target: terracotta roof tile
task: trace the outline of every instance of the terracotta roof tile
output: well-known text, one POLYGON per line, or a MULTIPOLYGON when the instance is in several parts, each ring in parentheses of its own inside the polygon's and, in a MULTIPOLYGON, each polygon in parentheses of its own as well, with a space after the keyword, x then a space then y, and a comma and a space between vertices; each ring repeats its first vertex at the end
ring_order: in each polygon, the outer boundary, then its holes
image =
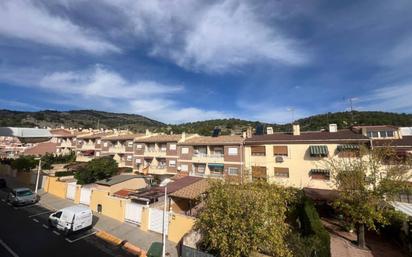
POLYGON ((192 184, 182 188, 178 190, 171 194, 172 197, 175 197, 187 199, 192 199, 192 200, 196 199, 202 194, 206 192, 209 188, 209 184, 207 180, 206 179, 202 179, 192 184))
POLYGON ((113 135, 107 136, 101 139, 104 141, 119 140, 133 140, 137 137, 141 137, 145 135, 143 134, 126 134, 122 135, 113 135))
POLYGON ((122 189, 118 191, 113 194, 114 196, 122 198, 129 198, 129 194, 130 195, 136 192, 136 191, 128 189, 122 189))
POLYGON ((384 147, 382 146, 395 147, 412 147, 412 136, 403 136, 402 139, 397 139, 389 140, 381 139, 373 140, 373 146, 379 146, 384 147))
POLYGON ((43 142, 45 143, 40 143, 33 147, 29 148, 24 151, 24 155, 32 155, 39 156, 44 155, 47 153, 55 153, 57 144, 56 143, 48 142, 43 142))
POLYGON ((77 136, 78 139, 96 139, 111 135, 112 135, 112 132, 102 132, 100 133, 89 134, 81 135, 77 136))
POLYGON ((53 136, 54 137, 73 137, 76 136, 69 131, 70 130, 63 129, 51 129, 50 132, 53 136))
POLYGON ((199 136, 187 139, 185 142, 179 143, 181 145, 232 145, 236 144, 237 145, 242 144, 244 140, 243 137, 236 135, 233 136, 229 135, 224 135, 222 136, 213 137, 209 136, 199 136))
POLYGON ((178 142, 182 137, 182 135, 178 134, 174 134, 176 135, 155 135, 147 137, 138 138, 133 141, 137 142, 178 142))

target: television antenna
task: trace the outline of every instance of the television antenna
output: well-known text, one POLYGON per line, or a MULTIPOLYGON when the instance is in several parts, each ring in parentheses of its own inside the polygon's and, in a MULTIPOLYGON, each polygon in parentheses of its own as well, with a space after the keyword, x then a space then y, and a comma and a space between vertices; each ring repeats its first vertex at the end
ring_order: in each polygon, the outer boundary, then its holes
POLYGON ((293 124, 294 120, 294 115, 295 109, 292 107, 286 109, 288 110, 286 111, 291 112, 291 116, 292 120, 291 119, 291 124, 293 124))

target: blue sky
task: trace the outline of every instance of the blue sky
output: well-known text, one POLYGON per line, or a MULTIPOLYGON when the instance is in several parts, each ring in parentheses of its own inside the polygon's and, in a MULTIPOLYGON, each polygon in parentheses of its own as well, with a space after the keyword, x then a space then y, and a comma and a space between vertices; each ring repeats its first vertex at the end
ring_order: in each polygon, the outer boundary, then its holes
POLYGON ((295 118, 321 113, 347 110, 350 97, 356 110, 378 110, 410 113, 412 109, 412 17, 410 13, 412 1, 406 0, 385 1, 293 0, 283 1, 237 0, 207 1, 175 0, 53 0, 2 0, 0 4, 0 108, 34 111, 45 109, 65 110, 80 109, 93 109, 116 112, 141 114, 164 122, 172 123, 229 117, 278 123, 291 122, 293 109, 295 118))

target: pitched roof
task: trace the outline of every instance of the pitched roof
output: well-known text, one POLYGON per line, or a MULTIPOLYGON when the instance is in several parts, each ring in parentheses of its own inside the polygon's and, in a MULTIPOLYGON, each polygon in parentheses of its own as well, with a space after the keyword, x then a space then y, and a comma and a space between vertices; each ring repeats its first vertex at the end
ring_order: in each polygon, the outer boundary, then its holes
POLYGON ((147 137, 137 138, 133 141, 138 142, 178 142, 182 137, 182 135, 178 134, 170 135, 162 134, 160 135, 155 135, 147 137))
POLYGON ((48 142, 43 142, 45 143, 40 143, 36 145, 33 147, 29 148, 24 151, 24 155, 30 155, 41 156, 46 154, 47 153, 55 153, 57 144, 56 143, 48 142))
POLYGON ((373 146, 380 147, 388 146, 389 147, 412 147, 412 136, 402 136, 402 138, 400 139, 394 139, 390 140, 386 139, 379 139, 373 140, 373 146))
POLYGON ((136 192, 134 190, 126 189, 122 189, 118 191, 113 194, 114 196, 122 198, 129 198, 129 194, 130 195, 134 193, 136 192))
POLYGON ((114 140, 118 141, 127 140, 133 140, 137 137, 140 137, 144 135, 145 134, 125 134, 121 135, 113 135, 107 136, 101 139, 104 141, 109 141, 114 140))
POLYGON ((193 200, 198 198, 201 194, 205 193, 209 188, 209 184, 207 180, 206 179, 202 179, 194 183, 180 189, 171 194, 172 197, 174 197, 193 200))
POLYGON ((118 175, 109 178, 97 181, 96 184, 108 186, 110 186, 124 182, 131 179, 138 178, 144 178, 143 176, 133 175, 118 175))
POLYGON ((109 132, 110 133, 105 132, 101 132, 101 133, 88 134, 84 135, 80 135, 76 138, 81 139, 96 139, 111 135, 113 133, 109 132))
POLYGON ((237 145, 241 144, 244 140, 243 137, 236 135, 224 135, 222 136, 213 137, 211 136, 199 136, 187 139, 185 142, 179 143, 179 145, 232 145, 236 144, 237 145))
POLYGON ((64 129, 60 129, 60 128, 58 129, 51 129, 50 132, 53 136, 54 137, 74 137, 75 135, 70 132, 71 131, 64 129))
POLYGON ((294 135, 290 133, 278 133, 262 135, 255 135, 245 140, 245 144, 274 143, 304 143, 319 142, 323 143, 332 142, 368 142, 369 138, 361 134, 352 131, 348 129, 344 129, 336 132, 320 131, 303 132, 299 135, 294 135))

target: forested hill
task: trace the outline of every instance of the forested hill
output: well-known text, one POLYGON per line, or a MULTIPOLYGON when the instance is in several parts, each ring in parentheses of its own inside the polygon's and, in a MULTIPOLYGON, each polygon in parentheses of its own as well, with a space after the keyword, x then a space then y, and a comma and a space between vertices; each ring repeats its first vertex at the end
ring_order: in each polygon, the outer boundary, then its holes
MULTIPOLYGON (((251 121, 236 119, 221 119, 193 122, 176 125, 168 125, 158 121, 153 120, 143 116, 134 114, 114 113, 105 112, 90 110, 68 111, 63 112, 50 110, 35 112, 25 112, 5 110, 0 110, 0 126, 51 127, 58 127, 63 126, 67 127, 96 128, 127 128, 139 132, 143 132, 146 128, 158 132, 169 132, 180 133, 184 131, 190 133, 198 133, 202 135, 210 135, 214 128, 218 127, 222 130, 222 134, 240 133, 248 127, 256 128, 260 121, 251 121)), ((344 128, 348 127, 352 124, 357 125, 379 125, 412 126, 412 114, 379 112, 362 112, 354 111, 353 113, 349 112, 344 112, 330 113, 312 116, 297 120, 303 131, 314 130, 327 129, 329 123, 337 123, 339 128, 344 128)), ((261 123, 265 126, 272 126, 275 131, 290 131, 292 125, 288 124, 269 124, 261 123)))
POLYGON ((59 127, 61 126, 77 128, 119 128, 123 129, 128 128, 137 131, 143 131, 147 128, 156 128, 165 126, 165 124, 148 118, 143 116, 134 114, 114 113, 90 110, 67 111, 52 111, 48 110, 35 112, 25 112, 5 110, 0 110, 0 126, 42 127, 59 127))

